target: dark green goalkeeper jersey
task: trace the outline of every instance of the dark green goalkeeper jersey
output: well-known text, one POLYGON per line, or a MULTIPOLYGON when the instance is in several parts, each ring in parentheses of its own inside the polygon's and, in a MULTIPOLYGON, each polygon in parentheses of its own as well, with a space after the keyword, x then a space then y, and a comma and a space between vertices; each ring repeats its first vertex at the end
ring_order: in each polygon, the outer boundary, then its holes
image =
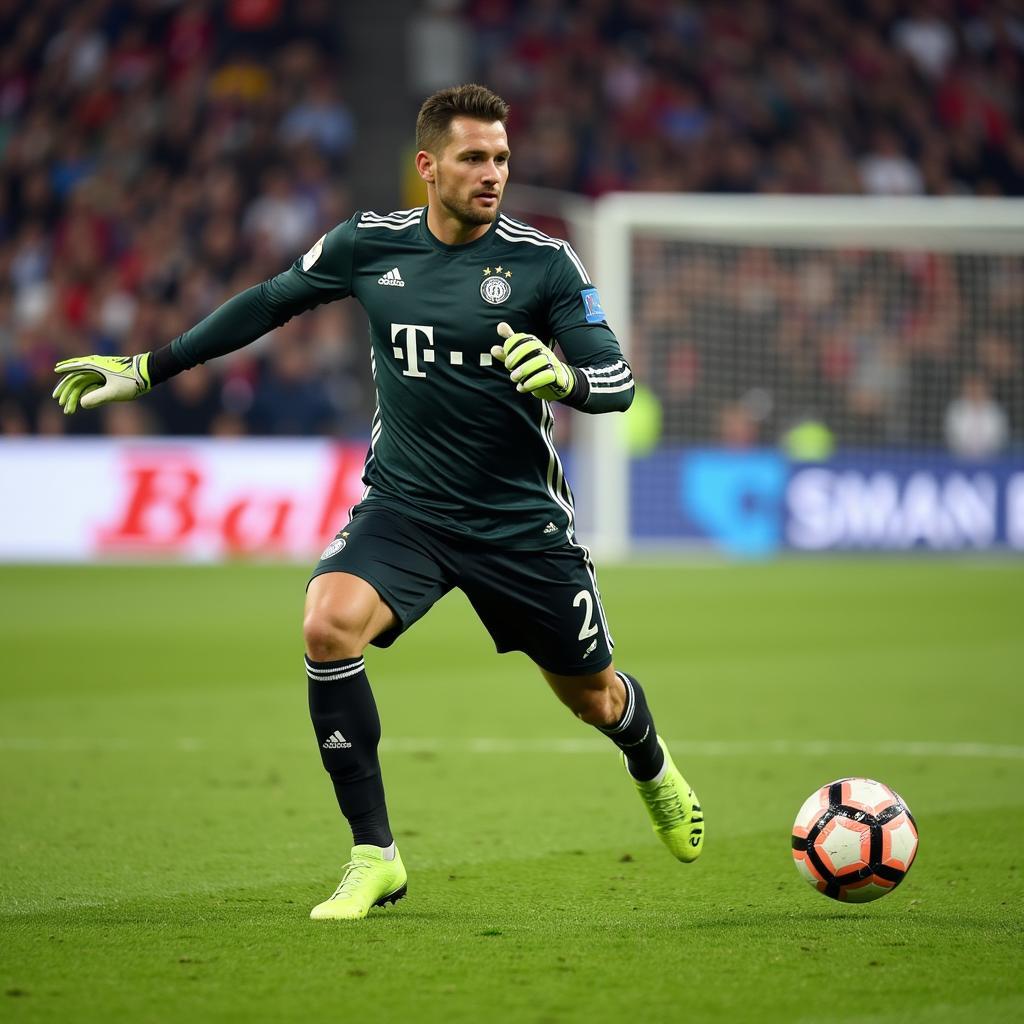
POLYGON ((502 364, 491 361, 490 347, 501 342, 496 330, 500 321, 558 344, 576 374, 577 388, 566 403, 587 412, 624 411, 633 399, 633 379, 586 270, 570 245, 502 214, 480 239, 456 247, 441 243, 427 229, 425 207, 391 214, 359 213, 330 231, 287 271, 236 296, 170 345, 177 364, 189 367, 248 343, 299 312, 336 299, 354 296, 369 316, 377 400, 364 472, 364 504, 385 507, 452 534, 517 549, 549 549, 573 540, 573 498, 552 440, 553 411, 549 403, 517 392, 502 364))

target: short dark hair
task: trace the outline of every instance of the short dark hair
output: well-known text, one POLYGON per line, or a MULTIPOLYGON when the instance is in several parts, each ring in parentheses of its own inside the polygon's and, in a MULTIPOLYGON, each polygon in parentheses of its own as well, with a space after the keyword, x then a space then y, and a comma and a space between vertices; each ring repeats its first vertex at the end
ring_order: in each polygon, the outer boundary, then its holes
POLYGON ((502 98, 484 86, 472 83, 445 88, 428 97, 421 106, 416 123, 416 149, 437 153, 442 149, 454 118, 462 116, 490 123, 498 121, 505 125, 509 112, 509 106, 502 98))

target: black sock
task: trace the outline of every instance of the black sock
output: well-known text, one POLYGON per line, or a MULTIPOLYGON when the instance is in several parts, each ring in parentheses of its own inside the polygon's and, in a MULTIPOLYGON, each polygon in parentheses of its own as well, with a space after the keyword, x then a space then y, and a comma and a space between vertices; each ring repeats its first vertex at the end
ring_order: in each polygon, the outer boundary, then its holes
POLYGON ((377 749, 381 734, 379 715, 365 671, 362 657, 315 663, 307 656, 305 660, 308 682, 310 714, 324 766, 332 780, 339 806, 352 830, 354 843, 388 847, 393 841, 388 819, 377 749))
POLYGON ((664 755, 657 741, 656 730, 642 688, 634 678, 622 672, 615 673, 625 686, 626 698, 624 710, 619 722, 613 726, 599 729, 606 735, 623 751, 631 775, 639 781, 651 780, 658 775, 664 764, 664 755))

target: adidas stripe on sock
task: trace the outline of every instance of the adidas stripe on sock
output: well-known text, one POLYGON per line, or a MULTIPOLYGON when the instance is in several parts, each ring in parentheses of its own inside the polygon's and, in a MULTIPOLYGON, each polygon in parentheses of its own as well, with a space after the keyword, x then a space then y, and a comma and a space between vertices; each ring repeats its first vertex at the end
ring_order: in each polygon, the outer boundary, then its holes
POLYGON ((634 678, 622 672, 615 672, 625 689, 625 706, 620 720, 612 726, 599 729, 624 753, 630 773, 637 781, 648 781, 653 779, 661 772, 664 765, 664 755, 658 743, 656 729, 642 688, 634 678))

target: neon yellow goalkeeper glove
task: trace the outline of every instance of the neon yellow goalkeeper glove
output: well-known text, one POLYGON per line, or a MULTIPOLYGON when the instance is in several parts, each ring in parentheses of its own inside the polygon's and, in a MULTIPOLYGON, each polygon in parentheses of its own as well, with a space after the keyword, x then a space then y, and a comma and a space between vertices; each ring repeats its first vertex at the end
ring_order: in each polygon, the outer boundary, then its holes
POLYGON ((64 374, 52 393, 66 415, 71 415, 79 408, 92 409, 110 402, 132 400, 150 390, 151 386, 148 367, 149 353, 125 357, 113 357, 93 355, 62 360, 55 365, 55 372, 64 374))
POLYGON ((527 333, 514 333, 508 323, 502 322, 497 326, 497 332, 504 340, 503 345, 494 345, 491 350, 492 356, 504 365, 519 392, 549 401, 563 400, 573 392, 576 382, 572 368, 562 363, 551 349, 535 336, 527 333))

